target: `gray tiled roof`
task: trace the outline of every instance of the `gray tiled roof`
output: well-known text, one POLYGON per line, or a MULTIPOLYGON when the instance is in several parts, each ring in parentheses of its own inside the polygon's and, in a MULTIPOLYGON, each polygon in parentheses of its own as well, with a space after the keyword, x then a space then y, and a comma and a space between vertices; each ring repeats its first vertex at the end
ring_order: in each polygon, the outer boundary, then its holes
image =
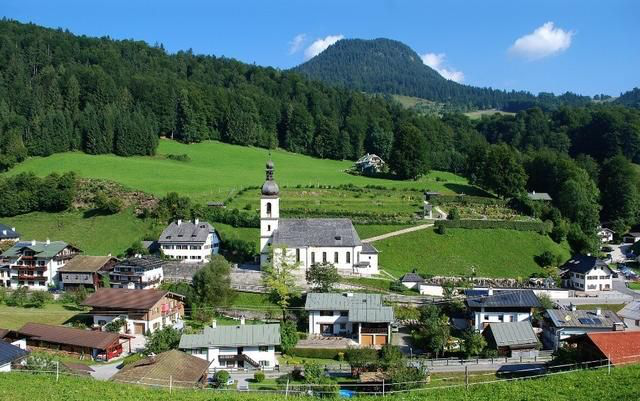
POLYGON ((178 222, 173 222, 169 224, 162 233, 158 241, 160 244, 167 243, 187 243, 198 242, 205 243, 209 234, 215 230, 208 222, 200 222, 196 225, 194 222, 188 221, 181 221, 179 225, 178 222))
POLYGON ((572 272, 581 273, 586 273, 590 271, 595 268, 601 268, 610 270, 605 262, 593 256, 583 255, 576 255, 561 266, 561 269, 565 269, 572 272))
POLYGON ((380 252, 370 243, 362 243, 362 249, 361 253, 366 254, 377 254, 380 252))
POLYGON ((572 311, 551 309, 547 309, 546 313, 549 318, 555 327, 602 328, 613 328, 614 323, 621 323, 622 321, 618 315, 612 311, 603 309, 598 316, 595 310, 578 310, 572 311))
POLYGON ((394 321, 393 308, 383 305, 381 294, 374 294, 354 293, 349 295, 336 293, 308 293, 306 299, 305 310, 319 310, 348 311, 348 318, 350 322, 367 322, 371 323, 378 322, 390 322, 394 321))
POLYGON ((504 347, 531 344, 536 344, 538 341, 537 337, 529 321, 523 321, 521 322, 489 323, 489 327, 490 331, 498 347, 504 347))
POLYGON ((547 193, 541 192, 533 192, 527 194, 528 198, 532 200, 539 200, 550 201, 552 200, 551 196, 547 193))
POLYGON ((20 234, 19 233, 15 231, 15 228, 2 224, 0 224, 0 240, 11 239, 19 238, 20 234))
POLYGON ((640 320, 640 301, 633 301, 617 312, 619 316, 627 319, 640 320))
POLYGON ((465 301, 467 305, 471 308, 491 307, 494 308, 538 308, 542 306, 538 298, 532 290, 514 290, 512 291, 507 291, 495 292, 491 295, 476 297, 468 297, 465 301))
POLYGON ((361 245, 360 239, 352 224, 351 220, 347 219, 280 219, 277 230, 274 231, 273 240, 273 245, 285 245, 289 247, 319 246, 336 247, 351 247, 361 245))
POLYGON ((132 257, 118 263, 116 265, 117 268, 122 267, 136 267, 144 269, 146 271, 163 267, 163 265, 168 262, 164 260, 154 256, 145 255, 141 257, 132 257))
POLYGON ((238 325, 228 326, 206 327, 203 333, 199 334, 185 334, 180 337, 179 349, 204 348, 211 346, 226 347, 280 345, 280 324, 259 324, 257 325, 238 325))
POLYGON ((403 282, 414 282, 421 283, 425 281, 421 276, 415 273, 411 272, 403 275, 400 281, 403 282))
POLYGON ((28 352, 18 347, 7 342, 0 341, 0 365, 6 364, 20 359, 26 356, 28 352))

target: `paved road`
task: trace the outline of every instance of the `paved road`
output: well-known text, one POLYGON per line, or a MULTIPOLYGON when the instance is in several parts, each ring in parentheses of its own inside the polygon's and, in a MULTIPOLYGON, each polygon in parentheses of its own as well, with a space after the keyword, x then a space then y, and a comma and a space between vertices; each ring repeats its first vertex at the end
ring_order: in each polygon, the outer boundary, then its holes
POLYGON ((416 231, 423 230, 430 227, 434 226, 434 224, 423 224, 421 225, 415 226, 400 230, 392 232, 362 240, 363 243, 368 243, 385 239, 387 238, 401 235, 416 231))
POLYGON ((630 289, 627 287, 624 279, 619 277, 620 278, 614 279, 613 278, 612 283, 613 289, 617 291, 626 295, 630 296, 635 299, 640 299, 640 293, 630 289))
POLYGON ((89 366, 95 371, 91 372, 91 376, 95 379, 100 380, 109 380, 114 374, 118 372, 117 367, 122 363, 122 359, 118 361, 110 364, 105 364, 93 365, 89 366))

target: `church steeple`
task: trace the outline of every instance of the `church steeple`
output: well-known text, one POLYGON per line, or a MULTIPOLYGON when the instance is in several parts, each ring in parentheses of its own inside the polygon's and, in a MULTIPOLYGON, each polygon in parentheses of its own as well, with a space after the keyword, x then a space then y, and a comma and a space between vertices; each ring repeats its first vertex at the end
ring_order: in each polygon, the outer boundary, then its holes
POLYGON ((279 224, 279 188, 274 178, 274 163, 270 159, 266 164, 266 179, 261 189, 260 212, 260 235, 261 265, 267 263, 271 253, 271 245, 274 233, 277 229, 279 224))
POLYGON ((279 188, 277 184, 274 179, 274 170, 275 170, 273 161, 269 160, 266 164, 266 170, 265 168, 266 175, 266 179, 262 187, 262 196, 277 196, 279 193, 279 188))

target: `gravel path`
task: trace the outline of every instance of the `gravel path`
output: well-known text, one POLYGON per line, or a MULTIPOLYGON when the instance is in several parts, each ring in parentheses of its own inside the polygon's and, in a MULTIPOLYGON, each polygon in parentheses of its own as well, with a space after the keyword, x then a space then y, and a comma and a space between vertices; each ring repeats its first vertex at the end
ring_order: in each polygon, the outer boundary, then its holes
POLYGON ((424 224, 392 232, 362 240, 363 243, 368 243, 385 239, 392 237, 401 235, 416 231, 423 230, 434 226, 434 224, 424 224))

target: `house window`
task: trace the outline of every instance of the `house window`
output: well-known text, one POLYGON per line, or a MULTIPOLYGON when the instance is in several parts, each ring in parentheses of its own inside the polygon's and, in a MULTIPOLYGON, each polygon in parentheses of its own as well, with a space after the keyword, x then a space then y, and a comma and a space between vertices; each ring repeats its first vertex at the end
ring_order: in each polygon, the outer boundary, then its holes
POLYGON ((346 324, 340 324, 340 331, 346 331, 346 324))
POLYGON ((266 212, 267 216, 271 217, 272 211, 272 206, 270 202, 269 201, 266 205, 266 212))
POLYGON ((337 263, 335 264, 339 263, 339 254, 338 252, 334 252, 334 263, 337 263))
POLYGON ((640 327, 640 320, 635 320, 635 325, 639 327, 640 327))
POLYGON ((270 366, 270 362, 265 360, 260 360, 262 361, 259 361, 260 366, 263 367, 268 367, 270 366))
POLYGON ((327 261, 327 254, 328 253, 324 252, 323 251, 322 256, 323 263, 326 263, 327 261))
POLYGON ((348 311, 340 311, 340 316, 343 317, 347 317, 348 315, 348 311))
POLYGON ((298 247, 296 250, 296 262, 300 262, 300 250, 298 247))
POLYGON ((315 264, 315 252, 311 252, 311 263, 312 265, 315 264))
POLYGON ((504 321, 504 315, 499 315, 498 318, 499 321, 502 322, 504 321))
POLYGON ((271 230, 271 225, 268 225, 268 230, 266 231, 270 232, 271 230))
POLYGON ((320 316, 328 317, 333 316, 333 311, 320 311, 320 316))
POLYGON ((491 318, 487 315, 484 315, 484 320, 488 320, 487 321, 491 318))
POLYGON ((259 352, 268 352, 268 346, 259 346, 258 348, 259 352))
POLYGON ((351 263, 351 254, 352 253, 348 252, 346 254, 346 263, 351 263))

